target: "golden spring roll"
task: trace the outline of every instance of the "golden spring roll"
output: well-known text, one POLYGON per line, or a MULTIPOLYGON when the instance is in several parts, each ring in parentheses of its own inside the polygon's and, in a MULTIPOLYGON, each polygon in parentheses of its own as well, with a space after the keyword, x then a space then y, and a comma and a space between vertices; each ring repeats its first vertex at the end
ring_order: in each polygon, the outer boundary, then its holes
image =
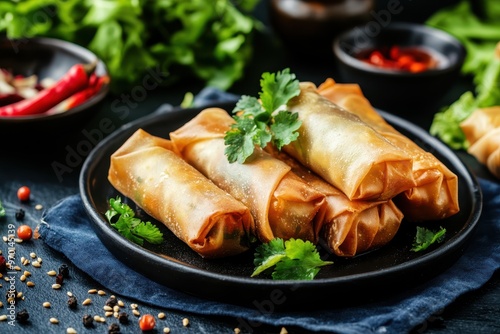
POLYGON ((331 252, 338 256, 349 257, 383 246, 393 239, 399 229, 403 216, 402 212, 398 209, 392 200, 378 201, 349 200, 347 196, 301 164, 283 151, 279 152, 275 149, 269 146, 266 151, 288 164, 299 177, 326 196, 326 201, 322 208, 322 213, 324 222, 320 235, 331 252))
POLYGON ((353 114, 339 107, 318 93, 314 84, 304 82, 300 84, 301 90, 300 95, 288 102, 288 109, 292 112, 298 112, 298 117, 302 122, 297 140, 283 147, 283 150, 319 175, 328 182, 346 194, 349 199, 380 200, 387 200, 415 185, 412 172, 412 159, 406 154, 353 114))
POLYGON ((132 200, 148 214, 164 224, 180 239, 201 256, 207 258, 215 258, 236 255, 249 249, 251 239, 254 238, 254 221, 248 208, 243 204, 218 187, 172 151, 170 140, 151 135, 140 128, 116 151, 112 154, 108 178, 111 184, 121 193, 132 200))
POLYGON ((224 137, 234 120, 225 110, 217 108, 210 108, 204 110, 194 118, 176 131, 169 133, 177 153, 221 188, 225 190, 249 207, 254 217, 256 225, 256 234, 262 242, 267 242, 277 237, 285 239, 298 238, 316 243, 322 222, 317 215, 325 199, 324 195, 312 188, 291 172, 289 166, 260 149, 256 150, 255 154, 243 164, 237 163, 229 163, 225 154, 225 148, 224 137))
POLYGON ((394 145, 406 152, 413 160, 412 171, 416 182, 415 186, 398 195, 394 200, 405 216, 406 220, 413 221, 438 220, 451 216, 459 211, 458 192, 458 177, 431 153, 426 151, 386 122, 382 116, 375 110, 367 99, 362 95, 361 90, 355 92, 350 85, 337 84, 332 80, 328 80, 318 87, 318 92, 333 102, 358 116, 366 123, 371 126, 394 145))
POLYGON ((500 106, 494 106, 492 107, 484 108, 480 108, 476 109, 473 113, 460 124, 460 128, 461 128, 469 144, 472 145, 480 138, 490 131, 496 128, 500 127, 500 106))
POLYGON ((500 127, 498 127, 489 131, 474 142, 466 151, 473 156, 481 163, 487 166, 491 173, 500 179, 500 127))

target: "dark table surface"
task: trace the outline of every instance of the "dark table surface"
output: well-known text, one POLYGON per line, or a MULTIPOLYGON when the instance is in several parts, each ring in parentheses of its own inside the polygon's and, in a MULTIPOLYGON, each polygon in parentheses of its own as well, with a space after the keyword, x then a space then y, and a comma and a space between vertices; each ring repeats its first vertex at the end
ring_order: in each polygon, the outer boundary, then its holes
MULTIPOLYGON (((81 142, 89 139, 84 134, 99 128, 99 122, 104 119, 110 120, 115 127, 151 113, 163 103, 179 105, 186 91, 196 94, 203 86, 196 84, 189 86, 160 87, 147 92, 147 97, 141 101, 130 100, 130 92, 125 92, 120 95, 110 95, 100 107, 88 118, 78 124, 68 125, 69 133, 57 133, 56 139, 39 137, 31 138, 28 145, 21 144, 30 134, 20 133, 2 139, 2 152, 0 156, 0 198, 7 210, 7 216, 0 220, 0 236, 8 235, 9 224, 19 225, 14 213, 21 207, 27 213, 24 222, 35 228, 39 222, 43 211, 65 197, 79 192, 78 185, 79 172, 86 154, 69 156, 81 142), (32 201, 26 204, 20 204, 16 196, 16 189, 23 185, 29 186, 32 191, 32 201), (53 166, 58 163, 69 166, 64 172, 56 172, 53 166), (113 106, 120 105, 122 112, 118 114, 113 106), (43 209, 34 208, 36 204, 41 204, 43 209)), ((104 296, 95 295, 93 303, 84 309, 80 307, 75 310, 68 309, 66 292, 71 291, 81 301, 89 296, 88 289, 101 289, 98 283, 72 265, 64 255, 52 250, 40 240, 35 239, 28 242, 16 244, 14 248, 18 259, 24 257, 33 261, 29 254, 33 253, 42 260, 42 268, 35 268, 30 265, 20 265, 21 269, 16 275, 18 291, 23 293, 24 299, 16 303, 17 310, 27 309, 30 315, 29 323, 11 325, 6 321, 0 321, 0 333, 63 333, 67 327, 73 327, 80 333, 105 333, 113 320, 108 318, 105 324, 96 324, 93 331, 83 328, 82 317, 84 313, 104 315, 103 306, 109 295, 114 294, 129 307, 136 301, 120 297, 119 291, 106 291, 104 296), (57 270, 61 264, 68 264, 71 277, 65 281, 63 291, 54 291, 51 287, 55 279, 46 273, 50 270, 57 270), (26 280, 36 283, 32 288, 20 279, 25 269, 33 274, 26 280), (50 324, 49 317, 59 318, 59 325, 50 324), (51 309, 41 306, 46 300, 52 304, 51 309)), ((459 298, 441 313, 414 329, 414 333, 500 333, 500 276, 499 271, 481 288, 459 298)), ((328 77, 336 78, 335 62, 330 58, 312 62, 295 56, 272 35, 272 29, 256 37, 255 50, 266 50, 266 53, 257 52, 243 79, 229 90, 237 94, 256 94, 261 73, 265 71, 274 71, 289 67, 301 81, 311 81, 319 84, 328 77)), ((161 333, 163 327, 169 327, 172 333, 232 333, 239 324, 238 319, 209 317, 162 309, 140 304, 140 313, 165 313, 165 319, 159 321, 156 332, 161 333), (189 318, 190 326, 186 329, 181 322, 183 318, 189 318)), ((447 95, 441 100, 424 109, 412 110, 410 106, 402 106, 396 110, 388 110, 408 119, 424 129, 428 129, 434 113, 441 107, 454 101, 471 84, 465 79, 457 81, 447 95)), ((491 178, 485 170, 466 154, 460 154, 477 175, 491 178)), ((121 325, 121 333, 141 333, 133 315, 130 325, 121 325)), ((254 333, 280 333, 281 328, 264 325, 253 328, 254 333)), ((0 314, 8 314, 6 299, 1 298, 0 314)), ((0 295, 5 295, 9 285, 5 280, 0 288, 0 295)), ((8 251, 8 244, 0 241, 0 249, 5 255, 8 251)), ((303 333, 301 329, 287 328, 289 333, 303 333)), ((110 133, 101 132, 103 138, 110 133)))

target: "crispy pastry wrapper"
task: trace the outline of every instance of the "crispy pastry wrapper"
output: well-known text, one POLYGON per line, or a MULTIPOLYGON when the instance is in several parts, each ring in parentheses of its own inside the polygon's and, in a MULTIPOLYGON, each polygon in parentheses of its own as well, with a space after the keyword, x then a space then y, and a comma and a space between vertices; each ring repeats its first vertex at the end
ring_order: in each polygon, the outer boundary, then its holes
POLYGON ((412 172, 416 183, 415 186, 405 191, 394 198, 395 202, 405 215, 405 219, 412 221, 439 220, 451 216, 459 211, 458 192, 458 177, 431 153, 424 150, 410 139, 399 132, 384 120, 382 116, 375 110, 363 95, 360 89, 353 89, 353 84, 337 84, 332 79, 328 79, 318 87, 318 92, 336 104, 358 116, 366 123, 371 126, 394 145, 406 152, 413 160, 412 172))
POLYGON ((235 255, 248 250, 254 231, 254 220, 248 208, 243 204, 218 187, 172 151, 172 145, 169 140, 151 135, 140 128, 116 151, 112 154, 108 176, 110 183, 121 193, 132 200, 148 214, 164 224, 180 239, 201 256, 207 258, 215 258, 235 255))
POLYGON ((288 164, 299 177, 326 196, 326 200, 321 211, 324 222, 320 236, 333 254, 343 257, 351 257, 382 246, 391 241, 399 229, 404 215, 396 206, 392 200, 380 201, 349 200, 346 195, 283 151, 279 152, 269 145, 266 150, 276 157, 288 164))
POLYGON ((225 110, 218 108, 209 108, 204 110, 184 126, 169 134, 177 153, 221 188, 225 190, 249 207, 254 217, 256 226, 256 233, 261 242, 267 242, 277 237, 285 239, 298 238, 316 243, 322 223, 319 218, 318 213, 325 199, 324 195, 312 188, 291 172, 289 166, 259 148, 244 164, 236 163, 229 163, 225 154, 225 148, 224 137, 234 120, 225 110))
POLYGON ((478 140, 492 130, 500 127, 500 106, 495 106, 491 107, 485 108, 480 108, 476 109, 473 113, 460 124, 460 128, 461 128, 469 144, 472 145, 478 140))
POLYGON ((489 131, 483 135, 478 139, 467 149, 468 153, 472 155, 481 163, 487 166, 490 171, 495 177, 500 178, 500 127, 498 127, 489 131))
POLYGON ((318 93, 315 84, 304 82, 300 84, 301 90, 300 95, 288 102, 288 109, 292 112, 298 112, 298 117, 302 122, 297 140, 283 147, 283 150, 319 175, 328 182, 346 194, 349 199, 380 200, 387 200, 402 192, 412 188, 415 184, 412 171, 412 159, 402 150, 394 145, 355 115, 338 106, 318 93))

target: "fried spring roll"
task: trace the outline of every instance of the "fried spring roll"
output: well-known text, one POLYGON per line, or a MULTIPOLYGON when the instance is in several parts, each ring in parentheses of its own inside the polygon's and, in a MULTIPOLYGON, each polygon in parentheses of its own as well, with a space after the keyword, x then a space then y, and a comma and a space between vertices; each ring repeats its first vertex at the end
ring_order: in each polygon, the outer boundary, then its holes
POLYGON ((333 103, 318 93, 313 83, 300 83, 301 89, 300 95, 292 99, 288 104, 288 109, 292 112, 297 112, 302 124, 298 131, 299 135, 297 140, 282 149, 319 175, 328 182, 346 194, 349 199, 380 200, 387 200, 415 185, 412 172, 412 159, 404 152, 392 144, 358 117, 333 103))
POLYGON ((412 221, 437 220, 451 216, 459 211, 458 192, 458 177, 431 153, 426 151, 386 122, 383 118, 371 105, 369 101, 365 98, 360 90, 354 90, 351 84, 347 85, 335 83, 331 78, 318 87, 318 92, 336 104, 358 116, 366 123, 371 126, 394 145, 408 154, 413 160, 412 172, 416 182, 415 186, 405 191, 396 197, 394 201, 404 214, 406 219, 412 221))
POLYGON ((487 166, 491 173, 495 175, 498 179, 500 176, 500 127, 494 129, 489 131, 474 142, 466 151, 473 156, 481 163, 487 166))
POLYGON ((492 106, 494 107, 476 109, 473 113, 460 124, 460 127, 464 133, 469 144, 472 145, 478 140, 490 131, 500 127, 500 106, 492 106))
POLYGON ((225 190, 249 207, 255 219, 257 235, 262 242, 267 242, 277 237, 285 239, 296 238, 308 240, 316 244, 322 222, 317 215, 325 199, 324 195, 309 186, 293 173, 289 166, 258 148, 252 157, 243 164, 237 163, 229 163, 225 153, 224 135, 235 121, 226 111, 218 108, 210 108, 204 110, 184 126, 169 134, 177 153, 221 188, 225 190))
POLYGON ((111 184, 121 193, 132 200, 148 214, 164 224, 180 239, 201 256, 208 258, 224 257, 238 254, 248 250, 254 231, 254 221, 248 208, 243 204, 218 187, 173 152, 169 140, 151 135, 140 128, 116 151, 112 154, 108 177, 111 184))
POLYGON ((288 164, 299 177, 326 196, 326 200, 321 212, 324 221, 322 230, 320 235, 332 253, 338 256, 349 257, 383 246, 393 239, 400 227, 403 215, 392 200, 380 201, 349 200, 347 196, 284 152, 280 152, 269 146, 265 150, 288 164))

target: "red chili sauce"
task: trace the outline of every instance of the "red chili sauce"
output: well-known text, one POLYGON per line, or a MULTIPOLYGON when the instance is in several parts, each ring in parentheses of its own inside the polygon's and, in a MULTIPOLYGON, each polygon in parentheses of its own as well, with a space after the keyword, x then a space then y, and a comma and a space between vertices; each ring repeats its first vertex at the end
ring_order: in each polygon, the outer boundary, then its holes
POLYGON ((367 63, 381 68, 417 73, 438 67, 438 59, 429 52, 422 48, 414 47, 406 47, 392 46, 390 47, 381 47, 374 49, 365 50, 359 53, 356 58, 367 63))

